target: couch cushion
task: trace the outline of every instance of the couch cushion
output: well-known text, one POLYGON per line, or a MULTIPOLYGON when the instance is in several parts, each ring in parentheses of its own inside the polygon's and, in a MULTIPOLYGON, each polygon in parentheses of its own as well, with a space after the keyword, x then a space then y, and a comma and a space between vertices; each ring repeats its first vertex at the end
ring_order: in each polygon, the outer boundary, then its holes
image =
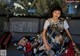
POLYGON ((70 29, 71 34, 80 34, 80 20, 78 19, 71 19, 69 22, 69 27, 70 25, 69 31, 70 29))
POLYGON ((10 24, 10 31, 12 34, 12 41, 16 41, 20 40, 23 36, 36 36, 39 32, 39 19, 37 18, 31 18, 17 17, 12 17, 14 18, 9 18, 10 24))
POLYGON ((40 27, 40 32, 44 31, 43 30, 44 24, 46 19, 45 18, 41 18, 43 19, 40 19, 40 24, 39 29, 40 27))
POLYGON ((19 17, 15 17, 13 18, 9 18, 10 22, 10 32, 20 32, 33 33, 38 33, 39 31, 39 27, 38 29, 39 25, 39 19, 37 18, 23 18, 19 17))

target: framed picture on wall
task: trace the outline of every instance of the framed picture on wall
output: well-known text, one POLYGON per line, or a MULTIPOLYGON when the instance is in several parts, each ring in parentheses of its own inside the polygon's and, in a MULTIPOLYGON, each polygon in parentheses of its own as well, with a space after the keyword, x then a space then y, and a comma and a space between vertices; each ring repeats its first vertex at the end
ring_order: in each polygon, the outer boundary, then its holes
POLYGON ((66 0, 66 2, 80 2, 80 0, 66 0))

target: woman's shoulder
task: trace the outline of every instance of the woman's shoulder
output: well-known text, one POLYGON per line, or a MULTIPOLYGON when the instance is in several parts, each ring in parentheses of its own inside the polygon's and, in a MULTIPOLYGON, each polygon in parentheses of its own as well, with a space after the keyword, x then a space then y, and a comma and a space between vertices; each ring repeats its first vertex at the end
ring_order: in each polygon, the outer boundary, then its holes
POLYGON ((64 22, 65 20, 65 18, 61 18, 63 17, 59 18, 59 20, 64 22))
POLYGON ((45 21, 51 22, 52 20, 53 19, 49 18, 45 21))

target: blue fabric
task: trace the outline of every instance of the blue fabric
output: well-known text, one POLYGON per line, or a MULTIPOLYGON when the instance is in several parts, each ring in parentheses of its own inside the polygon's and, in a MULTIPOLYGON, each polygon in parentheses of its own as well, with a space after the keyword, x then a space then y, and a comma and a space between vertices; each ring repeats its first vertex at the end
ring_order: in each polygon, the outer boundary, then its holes
MULTIPOLYGON (((50 39, 49 37, 48 42, 52 47, 54 50, 59 51, 61 48, 60 44, 56 43, 51 44, 52 42, 51 38, 50 39)), ((57 32, 54 32, 51 37, 52 37, 55 39, 55 37, 57 34, 57 32)), ((49 28, 51 27, 48 28, 48 33, 51 34, 52 32, 53 31, 49 28)))
POLYGON ((24 46, 18 46, 17 49, 20 50, 24 50, 24 46))
MULTIPOLYGON (((50 35, 52 32, 52 31, 49 26, 47 33, 48 32, 50 35)), ((54 39, 56 35, 55 31, 52 35, 52 36, 54 39)))

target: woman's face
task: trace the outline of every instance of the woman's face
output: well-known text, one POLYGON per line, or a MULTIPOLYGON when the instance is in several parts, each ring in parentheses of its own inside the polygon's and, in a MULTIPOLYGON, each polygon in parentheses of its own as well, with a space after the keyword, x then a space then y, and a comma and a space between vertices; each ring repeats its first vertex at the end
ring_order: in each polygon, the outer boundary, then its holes
POLYGON ((61 11, 57 10, 56 10, 52 12, 53 17, 55 18, 59 18, 61 15, 61 11))

